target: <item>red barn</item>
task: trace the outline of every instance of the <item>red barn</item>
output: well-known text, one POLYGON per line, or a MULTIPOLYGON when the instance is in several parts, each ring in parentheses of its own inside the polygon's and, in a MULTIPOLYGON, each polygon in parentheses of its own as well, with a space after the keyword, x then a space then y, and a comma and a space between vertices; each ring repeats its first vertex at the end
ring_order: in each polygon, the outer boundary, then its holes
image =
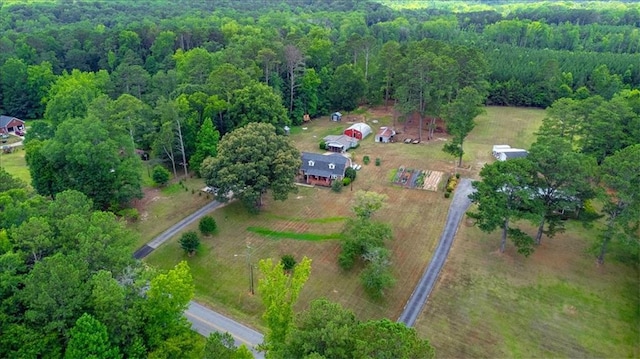
POLYGON ((344 133, 346 135, 357 139, 360 140, 364 138, 372 132, 371 127, 368 125, 364 123, 355 123, 345 130, 344 133))

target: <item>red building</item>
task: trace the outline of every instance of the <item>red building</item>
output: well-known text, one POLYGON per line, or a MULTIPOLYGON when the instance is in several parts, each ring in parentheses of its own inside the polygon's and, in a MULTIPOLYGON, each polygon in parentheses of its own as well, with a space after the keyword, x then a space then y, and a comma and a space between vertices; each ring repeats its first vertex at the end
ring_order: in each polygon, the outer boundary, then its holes
POLYGON ((0 116, 0 133, 8 133, 13 132, 17 130, 24 130, 24 121, 21 120, 17 118, 3 115, 4 116, 0 116))
POLYGON ((345 130, 344 133, 346 135, 357 139, 360 140, 364 138, 372 132, 371 127, 368 125, 364 123, 355 123, 345 130))

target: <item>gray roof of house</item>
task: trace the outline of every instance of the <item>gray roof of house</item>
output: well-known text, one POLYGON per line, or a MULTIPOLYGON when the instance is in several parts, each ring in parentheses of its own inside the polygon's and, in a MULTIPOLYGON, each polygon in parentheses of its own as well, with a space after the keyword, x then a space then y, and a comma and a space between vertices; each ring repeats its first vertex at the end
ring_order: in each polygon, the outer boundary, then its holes
POLYGON ((302 152, 302 161, 301 170, 304 174, 325 177, 329 177, 332 175, 343 176, 345 172, 348 161, 347 157, 337 154, 333 154, 325 155, 314 153, 302 152), (335 165, 334 169, 329 169, 329 164, 333 164, 335 165), (312 161, 313 166, 309 165, 312 161))
POLYGON ((0 127, 4 127, 7 126, 10 121, 14 119, 21 121, 23 121, 13 117, 9 116, 5 116, 4 115, 0 116, 0 127))

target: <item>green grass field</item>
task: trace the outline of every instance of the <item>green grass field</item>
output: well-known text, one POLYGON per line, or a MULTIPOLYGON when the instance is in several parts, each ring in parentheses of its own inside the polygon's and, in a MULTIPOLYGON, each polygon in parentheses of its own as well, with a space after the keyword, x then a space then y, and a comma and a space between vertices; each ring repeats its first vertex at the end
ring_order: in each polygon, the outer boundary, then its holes
POLYGON ((0 167, 4 168, 7 172, 16 177, 20 179, 30 186, 31 184, 31 179, 29 171, 26 165, 25 156, 25 152, 22 146, 18 148, 12 153, 7 154, 3 153, 0 153, 0 167))
MULTIPOLYGON (((275 202, 269 199, 260 215, 250 215, 236 202, 211 213, 219 225, 218 234, 204 239, 201 251, 194 257, 186 256, 177 243, 177 237, 151 254, 147 262, 162 268, 169 268, 181 260, 187 260, 191 265, 196 281, 196 299, 224 312, 234 315, 257 327, 262 327, 260 317, 263 309, 257 296, 248 295, 249 283, 248 252, 254 264, 261 258, 279 258, 285 254, 292 254, 299 260, 306 255, 312 259, 312 274, 301 295, 298 309, 304 308, 309 301, 318 297, 326 297, 353 310, 362 318, 397 318, 427 264, 436 246, 446 217, 449 201, 444 199, 442 193, 399 188, 389 183, 390 174, 399 167, 437 170, 452 174, 455 170, 453 158, 442 152, 443 139, 414 145, 399 143, 379 144, 370 135, 350 154, 355 162, 361 164, 363 156, 368 155, 372 163, 362 166, 353 185, 353 191, 363 189, 387 194, 389 200, 386 207, 377 214, 377 218, 392 224, 395 239, 388 245, 393 252, 394 274, 398 281, 382 301, 372 301, 363 293, 357 270, 345 273, 337 265, 339 242, 335 240, 314 241, 313 239, 330 238, 341 230, 345 218, 352 215, 349 210, 353 193, 349 188, 338 194, 327 188, 310 188, 302 187, 285 202, 275 202), (375 158, 381 158, 381 166, 375 166, 375 158)), ((320 152, 318 145, 323 136, 339 133, 349 125, 349 119, 367 120, 375 132, 380 126, 391 125, 391 116, 377 109, 366 113, 347 114, 339 124, 325 118, 317 119, 292 131, 291 137, 301 151, 320 152)), ((500 108, 489 108, 487 114, 478 120, 478 132, 498 122, 505 139, 515 147, 532 142, 530 127, 540 123, 544 112, 539 110, 500 108)), ((479 171, 476 163, 489 160, 492 144, 490 130, 476 135, 476 152, 470 152, 464 163, 473 163, 464 172, 479 171)), ((195 223, 190 229, 198 229, 195 223)))
POLYGON ((567 232, 552 239, 544 239, 541 247, 529 258, 520 255, 510 246, 503 255, 498 252, 499 233, 486 234, 473 227, 461 226, 438 284, 416 325, 417 331, 431 340, 439 357, 448 358, 479 357, 563 357, 581 358, 602 357, 614 358, 638 357, 640 341, 640 302, 638 292, 639 285, 637 269, 617 263, 611 259, 601 267, 596 264, 594 254, 586 252, 595 233, 571 222, 567 232))

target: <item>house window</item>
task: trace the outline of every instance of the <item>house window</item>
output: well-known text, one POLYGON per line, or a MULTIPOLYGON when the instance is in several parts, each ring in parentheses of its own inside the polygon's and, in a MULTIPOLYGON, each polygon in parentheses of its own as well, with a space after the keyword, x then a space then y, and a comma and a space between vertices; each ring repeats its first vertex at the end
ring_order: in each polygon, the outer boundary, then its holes
POLYGON ((335 169, 335 164, 331 163, 328 165, 330 170, 331 168, 332 170, 335 169))
POLYGON ((313 160, 309 160, 308 163, 309 166, 312 167, 314 166, 314 161, 313 160))

